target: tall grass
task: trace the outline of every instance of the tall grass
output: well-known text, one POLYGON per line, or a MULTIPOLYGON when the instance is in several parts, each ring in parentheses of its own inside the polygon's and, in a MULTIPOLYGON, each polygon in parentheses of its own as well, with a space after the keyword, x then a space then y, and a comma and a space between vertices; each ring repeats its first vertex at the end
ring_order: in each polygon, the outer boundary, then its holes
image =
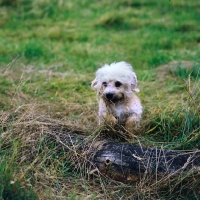
MULTIPOLYGON (((143 177, 138 183, 129 185, 118 183, 97 175, 91 180, 87 172, 91 170, 77 155, 78 150, 76 146, 67 148, 64 144, 59 142, 54 135, 63 138, 70 132, 86 135, 89 142, 95 140, 100 133, 97 127, 97 104, 95 95, 90 89, 87 81, 78 81, 77 76, 69 75, 68 85, 63 84, 67 81, 68 74, 64 75, 59 73, 49 74, 54 72, 42 71, 41 73, 36 70, 31 71, 31 75, 25 71, 15 71, 15 65, 9 68, 9 73, 4 73, 1 78, 11 82, 14 87, 17 98, 12 100, 12 106, 8 107, 2 107, 1 116, 1 151, 2 153, 1 168, 3 175, 2 180, 4 180, 1 190, 4 197, 14 189, 16 196, 22 199, 29 195, 33 199, 38 197, 59 199, 60 196, 69 198, 70 199, 87 197, 92 199, 133 198, 147 199, 153 197, 167 199, 172 199, 176 196, 180 197, 183 195, 193 198, 198 195, 197 191, 199 187, 198 179, 192 178, 197 175, 195 169, 180 175, 166 177, 162 177, 156 181, 151 175, 143 177), (72 84, 74 94, 70 95, 69 91, 69 84, 72 84), (17 77, 12 74, 22 73, 23 75, 17 77), (70 96, 66 100, 63 99, 66 94, 70 96), (36 83, 37 82, 41 84, 40 88, 36 83), (36 84, 38 89, 34 89, 36 84), (154 184, 149 184, 151 180, 154 184), (59 105, 55 104, 59 101, 59 105)), ((140 143, 146 146, 170 149, 189 150, 198 149, 200 144, 199 135, 199 92, 199 78, 180 76, 167 70, 167 75, 163 80, 163 76, 155 69, 151 76, 155 73, 157 77, 157 81, 146 79, 140 83, 141 95, 145 108, 139 136, 140 143), (176 85, 183 85, 177 89, 176 85), (165 90, 162 89, 164 84, 165 90), (171 81, 175 81, 172 85, 171 81)), ((130 137, 124 140, 122 133, 115 132, 115 137, 108 136, 108 138, 118 142, 124 142, 137 143, 136 139, 130 137)), ((5 90, 4 97, 8 95, 9 90, 5 90)), ((9 88, 9 83, 4 85, 9 88)), ((84 79, 84 75, 79 75, 84 79)))

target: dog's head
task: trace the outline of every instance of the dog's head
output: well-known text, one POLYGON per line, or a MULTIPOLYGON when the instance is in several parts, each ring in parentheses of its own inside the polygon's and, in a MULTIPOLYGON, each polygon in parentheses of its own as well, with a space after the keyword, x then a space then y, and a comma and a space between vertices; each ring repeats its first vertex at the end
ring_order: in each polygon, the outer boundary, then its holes
POLYGON ((97 70, 96 73, 96 77, 92 82, 91 86, 92 88, 97 90, 97 94, 106 100, 110 101, 114 103, 118 101, 120 101, 126 98, 130 97, 131 93, 134 92, 139 92, 139 90, 137 87, 137 78, 135 73, 134 73, 131 65, 123 61, 121 62, 113 63, 110 65, 106 64, 102 67, 97 70))

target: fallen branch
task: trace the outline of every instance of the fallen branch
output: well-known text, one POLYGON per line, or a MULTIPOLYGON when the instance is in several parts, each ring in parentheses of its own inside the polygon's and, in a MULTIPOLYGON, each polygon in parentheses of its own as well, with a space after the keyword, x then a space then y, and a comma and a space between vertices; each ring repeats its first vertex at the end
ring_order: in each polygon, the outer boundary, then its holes
POLYGON ((115 180, 126 182, 133 181, 137 180, 147 174, 154 177, 156 179, 159 177, 170 176, 174 176, 190 169, 195 168, 197 169, 200 165, 200 152, 184 152, 180 151, 166 150, 154 148, 146 148, 129 144, 123 144, 111 142, 106 142, 97 150, 94 156, 93 161, 101 173, 105 174, 115 180))
POLYGON ((89 174, 92 174, 98 171, 102 174, 107 176, 115 180, 123 182, 130 182, 139 180, 141 177, 149 175, 155 179, 157 179, 160 177, 168 177, 175 176, 181 173, 195 168, 197 171, 200 166, 200 151, 192 152, 188 152, 173 150, 167 150, 155 148, 149 148, 128 144, 105 141, 88 142, 86 137, 72 134, 67 137, 60 139, 56 138, 62 144, 70 150, 72 149, 70 146, 74 145, 78 147, 77 152, 80 152, 76 155, 80 155, 80 159, 84 157, 84 160, 88 159, 88 163, 92 164, 94 170, 90 171, 89 174))

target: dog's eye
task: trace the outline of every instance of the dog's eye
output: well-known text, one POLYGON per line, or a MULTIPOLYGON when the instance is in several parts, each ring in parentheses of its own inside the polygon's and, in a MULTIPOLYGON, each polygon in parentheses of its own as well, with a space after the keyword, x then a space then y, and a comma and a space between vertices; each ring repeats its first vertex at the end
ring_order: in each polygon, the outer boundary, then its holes
POLYGON ((106 88, 107 85, 107 82, 103 82, 103 84, 106 88))
POLYGON ((115 85, 117 87, 119 87, 123 84, 121 82, 117 81, 116 80, 115 85))

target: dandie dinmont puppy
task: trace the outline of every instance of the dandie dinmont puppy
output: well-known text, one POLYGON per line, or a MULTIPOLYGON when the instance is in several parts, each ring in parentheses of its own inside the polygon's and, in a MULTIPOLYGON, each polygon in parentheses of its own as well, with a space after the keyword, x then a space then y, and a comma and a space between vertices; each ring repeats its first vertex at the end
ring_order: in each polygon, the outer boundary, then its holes
POLYGON ((140 100, 135 93, 140 91, 137 87, 137 79, 136 75, 133 70, 131 65, 123 61, 119 62, 116 62, 109 65, 107 64, 100 68, 96 72, 96 76, 91 85, 92 88, 97 90, 97 93, 100 98, 99 103, 99 109, 98 113, 99 121, 99 126, 103 123, 108 123, 106 124, 114 125, 118 123, 125 126, 125 128, 129 131, 135 130, 138 126, 142 113, 142 106, 140 100))

